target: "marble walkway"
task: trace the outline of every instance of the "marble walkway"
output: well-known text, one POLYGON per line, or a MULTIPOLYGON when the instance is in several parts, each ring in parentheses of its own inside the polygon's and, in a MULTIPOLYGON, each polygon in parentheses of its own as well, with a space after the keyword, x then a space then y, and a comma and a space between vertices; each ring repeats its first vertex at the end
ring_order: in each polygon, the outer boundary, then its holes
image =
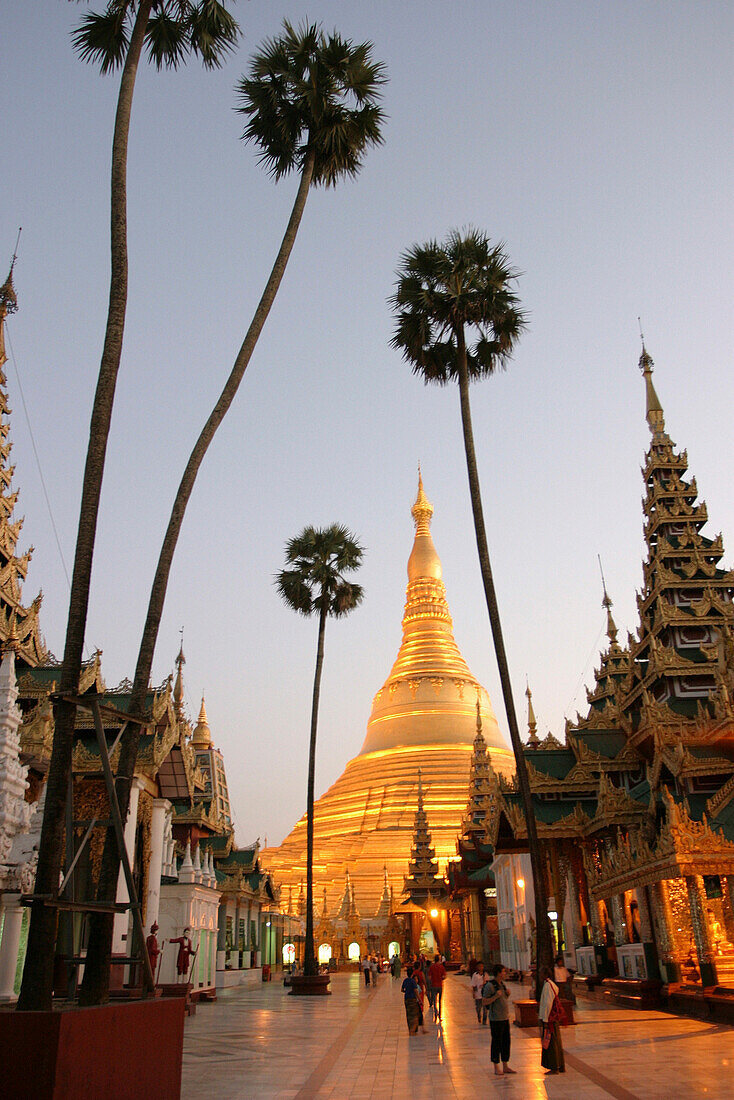
MULTIPOLYGON (((215 1004, 203 1004, 186 1024, 182 1100, 307 1100, 311 1098, 370 1100, 476 1100, 484 1096, 512 1100, 608 1100, 688 1100, 692 1098, 727 1100, 734 1095, 734 1029, 652 1011, 637 1011, 579 1002, 577 1026, 563 1029, 567 1074, 548 1078, 541 1069, 538 1033, 512 1028, 512 1064, 517 1076, 494 1078, 490 1058, 488 1029, 477 1024, 467 978, 452 975, 447 979, 442 1027, 427 1021, 427 1035, 408 1036, 399 984, 385 974, 376 988, 365 990, 358 974, 338 974, 332 979, 332 996, 325 998, 292 998, 278 981, 224 992, 215 1004)), ((525 996, 527 992, 516 987, 515 996, 525 996)))

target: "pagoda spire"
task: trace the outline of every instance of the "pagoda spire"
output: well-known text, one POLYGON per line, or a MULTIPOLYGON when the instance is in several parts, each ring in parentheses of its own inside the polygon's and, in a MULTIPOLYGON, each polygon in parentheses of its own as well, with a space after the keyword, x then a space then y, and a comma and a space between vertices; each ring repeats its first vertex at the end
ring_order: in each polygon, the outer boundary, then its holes
POLYGON ((606 610, 607 618, 607 635, 612 646, 616 645, 618 631, 611 612, 613 604, 607 592, 603 570, 600 556, 599 563, 602 581, 603 593, 602 607, 606 610))
POLYGON ((442 564, 432 538, 431 525, 434 509, 426 494, 419 469, 417 493, 411 511, 415 528, 414 541, 407 565, 408 580, 402 624, 402 642, 389 676, 375 697, 361 754, 413 744, 466 742, 466 725, 472 721, 474 692, 481 691, 487 738, 492 748, 506 750, 488 696, 469 669, 454 639, 452 621, 442 577, 442 564))
POLYGON ((201 706, 196 726, 193 733, 192 742, 192 746, 196 749, 204 750, 212 747, 213 742, 206 712, 204 695, 202 694, 201 706))
POLYGON ((528 738, 526 744, 530 747, 534 749, 538 747, 540 743, 537 732, 537 723, 532 702, 532 693, 529 687, 529 684, 526 680, 526 690, 525 694, 528 700, 528 738))
POLYGON ((383 892, 374 919, 376 921, 387 921, 391 913, 391 890, 388 878, 386 863, 383 868, 384 872, 384 879, 383 892))
POLYGON ((173 692, 173 697, 176 715, 180 722, 183 718, 183 701, 184 697, 182 668, 186 661, 183 649, 183 630, 182 628, 180 649, 176 661, 177 672, 173 692))
POLYGON ((676 449, 665 428, 662 406, 651 380, 653 364, 643 341, 639 365, 646 385, 646 413, 652 436, 642 471, 645 489, 643 501, 644 535, 648 553, 643 565, 643 587, 637 595, 639 627, 624 649, 616 641, 617 629, 611 614, 611 602, 602 576, 609 645, 594 676, 596 685, 586 693, 590 707, 587 718, 579 718, 569 729, 622 728, 635 746, 650 758, 666 740, 677 745, 685 735, 685 720, 689 720, 708 736, 712 727, 734 721, 734 646, 725 644, 734 626, 734 572, 721 565, 724 549, 721 535, 711 538, 701 533, 709 517, 705 502, 699 499, 696 478, 688 476, 688 453, 676 449))
POLYGON ((28 609, 22 605, 22 588, 33 551, 32 546, 21 556, 16 555, 17 542, 23 525, 23 518, 13 521, 13 514, 19 491, 11 489, 14 468, 9 462, 12 445, 8 437, 10 427, 7 418, 11 412, 8 401, 4 369, 7 358, 5 346, 5 317, 16 313, 18 305, 13 276, 17 253, 17 244, 7 278, 0 288, 0 641, 8 639, 10 619, 14 619, 16 635, 16 655, 22 663, 34 667, 47 661, 48 652, 41 637, 38 617, 42 600, 40 592, 28 609))
POLYGON ((468 800, 462 824, 462 836, 468 839, 474 836, 482 837, 485 831, 489 813, 492 806, 494 789, 489 755, 482 730, 482 722, 479 695, 477 701, 477 720, 470 769, 468 800))
POLYGON ((348 868, 345 873, 345 888, 337 911, 336 920, 348 922, 351 903, 351 880, 348 868))
POLYGON ((639 367, 645 380, 646 392, 646 416, 654 441, 662 441, 665 437, 665 426, 663 410, 652 380, 653 366, 653 361, 646 349, 643 336, 642 343, 642 350, 639 362, 639 367))
POLYGON ((17 256, 17 244, 16 249, 12 257, 8 275, 4 283, 0 288, 0 360, 4 361, 5 357, 4 346, 2 339, 2 331, 4 324, 5 316, 14 314, 18 308, 17 297, 14 286, 13 279, 13 274, 17 256))
POLYGON ((431 894, 445 890, 445 884, 439 875, 435 849, 432 845, 424 803, 421 768, 418 768, 418 803, 414 821, 414 831, 409 873, 405 880, 404 890, 414 902, 423 901, 431 894))

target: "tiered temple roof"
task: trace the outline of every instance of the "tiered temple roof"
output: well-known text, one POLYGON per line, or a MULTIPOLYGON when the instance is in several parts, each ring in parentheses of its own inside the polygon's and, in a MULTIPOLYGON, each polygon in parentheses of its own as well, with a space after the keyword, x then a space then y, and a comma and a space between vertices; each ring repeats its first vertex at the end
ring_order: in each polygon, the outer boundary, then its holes
POLYGON ((413 842, 408 875, 404 881, 404 892, 412 902, 418 903, 445 891, 445 882, 440 874, 435 849, 431 843, 431 836, 424 806, 421 772, 419 768, 418 775, 418 802, 414 822, 413 842))
MULTIPOLYGON (((574 840, 607 836, 604 874, 611 874, 610 860, 626 867, 629 882, 644 861, 673 864, 673 858, 662 850, 673 835, 690 854, 695 848, 703 868, 706 847, 717 852, 719 874, 734 869, 734 575, 720 564, 724 553, 721 535, 709 539, 701 532, 708 518, 705 504, 699 501, 695 479, 687 477, 687 454, 677 451, 667 432, 662 407, 652 382, 652 360, 644 346, 640 360, 646 390, 646 412, 652 438, 642 471, 645 483, 643 506, 647 557, 643 565, 643 587, 638 596, 639 627, 622 647, 605 586, 603 604, 607 614, 607 643, 588 695, 588 712, 567 723, 565 745, 553 738, 525 750, 540 837, 574 840), (624 842, 628 847, 617 852, 616 838, 620 829, 624 842)), ((526 835, 519 797, 514 785, 500 779, 500 804, 488 831, 488 839, 500 849, 512 850, 526 835)), ((602 887, 598 859, 590 877, 602 887)))
POLYGON ((48 659, 48 652, 40 634, 39 617, 42 595, 38 595, 28 608, 22 602, 21 592, 33 550, 29 549, 19 556, 15 552, 24 520, 12 520, 19 493, 11 489, 14 467, 8 463, 12 445, 8 437, 10 425, 8 419, 11 412, 8 401, 4 369, 7 358, 5 347, 5 319, 17 310, 17 299, 13 283, 14 256, 8 277, 0 289, 0 643, 4 645, 11 633, 15 635, 18 672, 25 666, 36 667, 48 659))

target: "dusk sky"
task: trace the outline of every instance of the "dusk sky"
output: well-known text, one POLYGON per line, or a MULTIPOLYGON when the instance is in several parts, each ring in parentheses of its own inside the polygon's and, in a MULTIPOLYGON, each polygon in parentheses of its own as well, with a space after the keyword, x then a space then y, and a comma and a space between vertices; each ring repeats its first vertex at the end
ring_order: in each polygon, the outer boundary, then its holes
MULTIPOLYGON (((474 422, 488 534, 518 709, 524 721, 527 674, 540 728, 562 737, 565 717, 584 709, 605 626, 597 555, 601 555, 621 641, 637 627, 635 595, 642 578, 641 464, 649 440, 638 360, 640 315, 669 432, 688 457, 711 518, 706 534, 723 532, 727 566, 734 560, 733 346, 734 8, 729 2, 547 2, 239 0, 242 43, 220 71, 209 74, 194 60, 176 74, 141 68, 133 108, 129 163, 130 289, 126 333, 104 485, 87 635, 88 652, 101 647, 107 685, 132 675, 155 563, 175 490, 189 451, 229 371, 267 277, 295 195, 296 180, 273 183, 244 142, 233 90, 253 51, 287 19, 320 21, 354 40, 369 39, 387 68, 385 144, 370 152, 358 180, 311 194, 285 280, 239 393, 200 473, 178 549, 153 671, 157 684, 172 670, 183 626, 187 706, 194 722, 204 690, 212 733, 225 756, 239 843, 281 840, 305 809, 309 720, 317 625, 282 606, 273 584, 286 541, 308 524, 345 523, 365 546, 363 607, 327 629, 317 765, 317 795, 327 788, 362 745, 373 696, 386 678, 399 646, 418 462, 435 511, 433 525, 459 648, 492 697, 501 729, 506 727, 473 535, 456 388, 426 388, 389 346, 392 322, 388 301, 401 253, 413 244, 471 225, 506 243, 530 325, 507 372, 472 389, 474 422)), ((0 280, 23 226, 15 277, 20 311, 8 320, 8 382, 19 516, 26 516, 18 551, 35 545, 24 600, 43 590, 42 629, 53 653, 62 654, 69 591, 21 398, 23 392, 65 564, 71 572, 89 419, 104 330, 109 276, 109 157, 119 74, 105 77, 75 57, 69 35, 87 7, 58 0, 5 0, 0 11, 0 93, 3 105, 0 180, 0 280)))

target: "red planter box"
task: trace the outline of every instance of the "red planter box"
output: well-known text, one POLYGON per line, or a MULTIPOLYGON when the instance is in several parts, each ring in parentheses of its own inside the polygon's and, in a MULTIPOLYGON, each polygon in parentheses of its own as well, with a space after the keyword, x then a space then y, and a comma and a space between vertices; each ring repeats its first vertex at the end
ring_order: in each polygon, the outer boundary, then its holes
POLYGON ((106 1100, 139 1100, 143 1097, 154 1097, 158 1100, 176 1100, 180 1097, 185 1000, 176 998, 140 1001, 48 1012, 0 1012, 0 1096, 5 1100, 82 1100, 100 1097, 106 1100))

